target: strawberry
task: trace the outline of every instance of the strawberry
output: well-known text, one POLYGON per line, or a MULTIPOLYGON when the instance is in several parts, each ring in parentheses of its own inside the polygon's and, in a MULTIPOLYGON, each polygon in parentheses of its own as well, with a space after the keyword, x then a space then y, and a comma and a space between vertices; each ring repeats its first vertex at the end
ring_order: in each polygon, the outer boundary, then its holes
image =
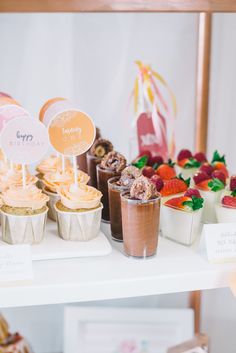
POLYGON ((198 198, 201 198, 200 192, 196 189, 189 188, 185 193, 184 196, 190 197, 194 196, 198 198))
POLYGON ((222 204, 225 206, 232 207, 232 208, 236 208, 236 197, 230 196, 224 196, 222 200, 222 204))
POLYGON ((184 204, 184 202, 189 201, 191 202, 191 198, 190 197, 182 196, 180 197, 175 197, 165 202, 165 205, 172 208, 179 209, 184 209, 187 207, 184 204))
POLYGON ((155 174, 155 170, 150 166, 147 166, 143 168, 142 173, 145 177, 150 178, 155 174))
POLYGON ((220 162, 226 165, 225 156, 226 155, 222 155, 222 157, 217 150, 215 152, 214 150, 213 157, 211 163, 212 164, 216 162, 220 162))
POLYGON ((161 190, 164 185, 164 183, 162 179, 156 174, 154 174, 151 178, 151 183, 152 181, 155 185, 158 192, 161 190))
MULTIPOLYGON (((151 157, 149 160, 148 164, 151 166, 156 166, 154 165, 158 166, 164 163, 163 157, 161 156, 153 156, 155 157, 151 157)), ((155 167, 154 168, 155 170, 155 167)))
POLYGON ((183 159, 188 159, 192 157, 192 153, 187 149, 182 149, 179 153, 177 157, 177 160, 180 161, 183 159))
POLYGON ((181 167, 183 167, 188 163, 189 159, 187 158, 183 159, 182 158, 179 162, 178 160, 178 165, 181 167))
POLYGON ((227 169, 224 163, 222 162, 214 162, 214 168, 215 170, 219 170, 223 172, 224 173, 226 178, 230 177, 229 176, 228 170, 227 169))
POLYGON ((232 191, 236 190, 236 175, 232 175, 234 176, 231 176, 230 181, 230 191, 232 191))
POLYGON ((204 163, 200 168, 200 171, 204 172, 211 177, 212 173, 214 170, 213 166, 208 163, 204 163))
POLYGON ((172 179, 164 181, 164 185, 160 192, 162 196, 165 196, 177 194, 186 191, 188 187, 187 181, 185 181, 182 179, 177 177, 172 179))
POLYGON ((174 167, 171 166, 167 164, 162 164, 157 168, 156 173, 158 175, 164 180, 169 180, 175 177, 176 176, 176 172, 174 168, 174 167))
POLYGON ((199 162, 202 163, 207 162, 207 160, 206 155, 202 152, 198 152, 196 153, 195 153, 193 157, 199 162))
POLYGON ((208 175, 204 172, 201 171, 199 172, 193 176, 193 179, 196 185, 200 185, 198 184, 204 181, 207 180, 209 181, 210 179, 209 175, 208 175))
POLYGON ((225 184, 226 184, 226 177, 224 173, 220 170, 216 170, 212 173, 212 177, 213 179, 216 178, 220 180, 225 184))
POLYGON ((211 180, 212 179, 206 179, 208 180, 204 180, 197 184, 197 187, 202 190, 206 191, 210 190, 209 183, 211 180))

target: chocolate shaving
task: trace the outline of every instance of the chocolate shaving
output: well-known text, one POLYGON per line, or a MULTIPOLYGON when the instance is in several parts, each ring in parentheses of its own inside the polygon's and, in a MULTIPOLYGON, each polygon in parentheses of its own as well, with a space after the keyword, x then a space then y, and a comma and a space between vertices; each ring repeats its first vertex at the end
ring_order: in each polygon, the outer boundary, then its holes
POLYGON ((144 176, 140 176, 139 178, 135 179, 135 180, 132 185, 130 191, 130 196, 133 198, 141 200, 148 200, 156 197, 158 193, 157 192, 155 185, 146 177, 144 176))
POLYGON ((131 187, 135 179, 136 179, 142 175, 142 172, 137 167, 133 166, 128 166, 122 171, 121 176, 118 182, 117 183, 122 186, 131 187))
POLYGON ((112 151, 103 157, 103 158, 100 165, 101 165, 102 168, 111 170, 117 172, 121 172, 126 166, 126 161, 125 157, 121 154, 115 151, 112 151))
POLYGON ((111 151, 113 150, 113 146, 111 142, 107 140, 100 138, 96 140, 95 141, 90 150, 90 154, 93 156, 97 157, 102 158, 111 151))

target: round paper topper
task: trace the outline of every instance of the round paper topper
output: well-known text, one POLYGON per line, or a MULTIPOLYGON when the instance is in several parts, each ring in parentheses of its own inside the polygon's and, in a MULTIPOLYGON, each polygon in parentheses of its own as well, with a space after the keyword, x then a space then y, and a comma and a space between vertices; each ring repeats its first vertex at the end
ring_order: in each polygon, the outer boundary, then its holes
POLYGON ((30 164, 38 161, 44 156, 48 149, 49 145, 48 133, 46 127, 39 121, 33 118, 25 117, 18 117, 9 121, 4 127, 1 133, 1 146, 7 158, 11 161, 18 164, 30 164))
POLYGON ((96 132, 95 126, 91 118, 86 114, 78 110, 72 109, 73 110, 68 110, 58 114, 52 119, 48 126, 49 138, 52 145, 56 151, 65 156, 77 156, 82 154, 89 150, 93 143, 95 138, 96 132))

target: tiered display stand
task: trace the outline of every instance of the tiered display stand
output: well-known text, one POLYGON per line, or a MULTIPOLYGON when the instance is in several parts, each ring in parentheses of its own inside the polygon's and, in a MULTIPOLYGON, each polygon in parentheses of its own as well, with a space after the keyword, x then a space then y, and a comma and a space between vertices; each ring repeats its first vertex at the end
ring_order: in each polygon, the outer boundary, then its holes
MULTIPOLYGON (((224 287, 228 285, 228 278, 235 269, 235 264, 209 265, 205 257, 194 250, 176 244, 161 238, 157 257, 147 261, 135 261, 126 257, 115 248, 111 255, 89 259, 50 260, 35 262, 33 266, 35 278, 31 283, 21 284, 17 286, 1 287, 0 307, 20 306, 76 302, 83 301, 129 297, 190 291, 190 305, 195 309, 195 330, 199 333, 200 321, 200 290, 224 287)), ((211 28, 212 12, 236 12, 236 2, 231 0, 118 0, 0 0, 0 12, 195 12, 199 13, 198 59, 196 97, 196 129, 195 144, 196 150, 206 151, 207 144, 208 109, 211 41, 211 28)))

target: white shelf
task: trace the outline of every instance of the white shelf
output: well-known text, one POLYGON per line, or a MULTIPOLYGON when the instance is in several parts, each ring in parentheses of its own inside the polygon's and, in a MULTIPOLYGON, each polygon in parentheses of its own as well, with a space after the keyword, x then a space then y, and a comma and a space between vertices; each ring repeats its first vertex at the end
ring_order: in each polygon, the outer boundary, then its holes
POLYGON ((147 260, 137 260, 124 256, 120 251, 121 246, 116 243, 111 254, 103 257, 37 261, 33 263, 34 280, 29 283, 0 287, 0 307, 8 307, 77 302, 141 296, 168 293, 225 287, 228 283, 229 275, 236 270, 236 264, 209 264, 204 256, 189 248, 174 243, 165 239, 160 238, 157 256, 147 260))

